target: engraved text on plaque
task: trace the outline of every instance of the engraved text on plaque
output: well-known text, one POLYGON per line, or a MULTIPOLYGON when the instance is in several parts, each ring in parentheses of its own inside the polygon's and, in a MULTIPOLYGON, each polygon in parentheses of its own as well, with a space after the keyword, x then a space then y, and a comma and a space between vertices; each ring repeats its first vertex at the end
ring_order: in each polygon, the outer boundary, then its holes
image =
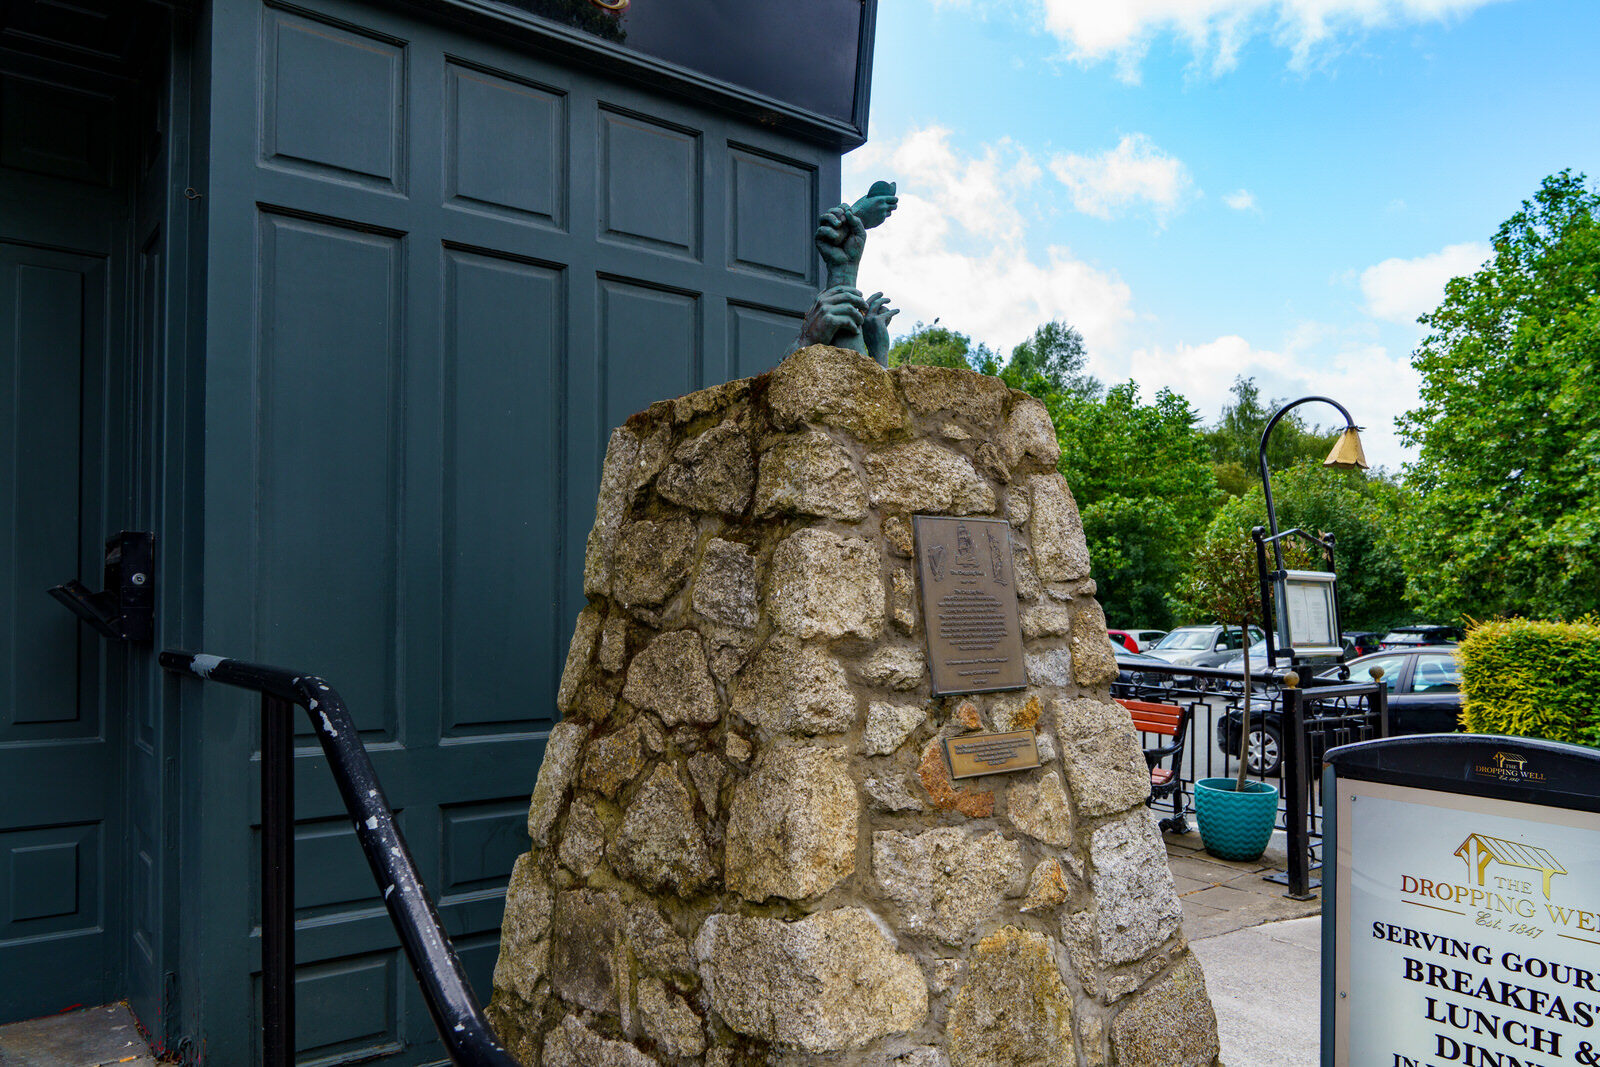
POLYGON ((1036 738, 1032 730, 1007 733, 991 733, 973 734, 945 739, 943 743, 952 780, 1037 768, 1041 765, 1036 738))
POLYGON ((1006 521, 919 515, 913 519, 924 626, 926 630, 932 686, 935 696, 1023 688, 1026 682, 1009 526, 1006 521))

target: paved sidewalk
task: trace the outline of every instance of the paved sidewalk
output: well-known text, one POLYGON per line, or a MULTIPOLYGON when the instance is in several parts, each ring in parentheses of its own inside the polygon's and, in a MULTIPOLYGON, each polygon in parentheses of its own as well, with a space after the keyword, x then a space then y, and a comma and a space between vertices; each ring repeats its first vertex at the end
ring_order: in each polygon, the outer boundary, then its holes
POLYGON ((1229 1067, 1315 1067, 1319 1060, 1320 1010, 1320 900, 1294 901, 1283 896, 1286 887, 1264 880, 1262 874, 1287 867, 1282 834, 1278 834, 1259 861, 1244 863, 1219 860, 1206 854, 1197 832, 1184 835, 1164 834, 1184 914, 1184 931, 1205 972, 1207 987, 1218 1016, 1223 1062, 1229 1067))
POLYGON ((1263 879, 1264 874, 1287 869, 1284 835, 1277 831, 1264 854, 1256 861, 1245 862, 1221 860, 1206 854, 1198 831, 1181 835, 1169 833, 1164 835, 1178 894, 1184 909, 1184 932, 1191 942, 1263 923, 1320 914, 1320 898, 1309 901, 1293 901, 1284 896, 1287 887, 1263 879))

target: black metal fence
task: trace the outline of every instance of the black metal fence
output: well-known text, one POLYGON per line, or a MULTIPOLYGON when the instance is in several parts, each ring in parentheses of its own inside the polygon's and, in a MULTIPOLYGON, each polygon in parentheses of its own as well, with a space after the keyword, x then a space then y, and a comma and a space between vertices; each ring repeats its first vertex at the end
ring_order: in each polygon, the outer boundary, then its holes
MULTIPOLYGON (((1269 876, 1288 885, 1289 895, 1306 900, 1321 881, 1313 872, 1320 869, 1323 819, 1320 760, 1324 752, 1343 744, 1388 735, 1387 691, 1380 679, 1366 684, 1313 677, 1302 677, 1294 687, 1284 685, 1284 672, 1260 672, 1251 674, 1251 734, 1242 738, 1244 680, 1241 670, 1154 665, 1142 660, 1121 662, 1122 676, 1111 685, 1114 697, 1178 705, 1191 711, 1188 739, 1174 769, 1182 779, 1183 806, 1192 812, 1194 784, 1199 779, 1234 776, 1241 756, 1248 761, 1247 776, 1276 785, 1279 795, 1278 829, 1286 834, 1288 869, 1282 876, 1269 876)), ((1142 733, 1142 746, 1154 749, 1171 739, 1142 733)))

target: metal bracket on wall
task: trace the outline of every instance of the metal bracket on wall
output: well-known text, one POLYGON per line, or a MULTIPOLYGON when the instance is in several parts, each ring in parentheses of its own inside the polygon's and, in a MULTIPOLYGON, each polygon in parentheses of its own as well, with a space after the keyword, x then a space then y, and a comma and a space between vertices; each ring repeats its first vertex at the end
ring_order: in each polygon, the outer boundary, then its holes
POLYGON ((51 595, 103 636, 126 641, 146 642, 153 640, 154 620, 154 534, 149 532, 123 531, 108 539, 105 546, 104 590, 93 593, 76 578, 48 590, 51 595))

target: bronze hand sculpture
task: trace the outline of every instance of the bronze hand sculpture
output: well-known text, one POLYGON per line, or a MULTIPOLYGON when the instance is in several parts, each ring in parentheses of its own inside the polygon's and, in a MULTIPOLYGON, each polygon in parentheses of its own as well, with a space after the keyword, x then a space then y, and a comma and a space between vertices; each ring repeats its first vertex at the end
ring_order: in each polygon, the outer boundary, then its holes
POLYGON ((882 224, 898 205, 895 183, 878 181, 853 205, 842 204, 822 214, 813 240, 827 268, 825 286, 806 316, 795 349, 813 344, 828 344, 861 352, 882 363, 889 347, 888 323, 897 313, 881 292, 865 298, 855 285, 868 229, 882 224))

